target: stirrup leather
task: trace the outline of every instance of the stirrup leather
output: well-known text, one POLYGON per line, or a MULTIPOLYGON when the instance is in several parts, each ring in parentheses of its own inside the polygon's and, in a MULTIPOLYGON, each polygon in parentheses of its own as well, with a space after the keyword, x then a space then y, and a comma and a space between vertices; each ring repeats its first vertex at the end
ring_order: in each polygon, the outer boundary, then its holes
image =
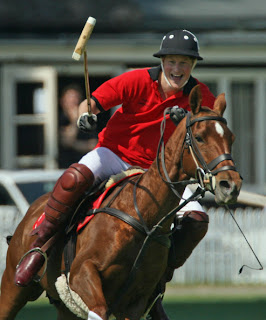
POLYGON ((47 268, 47 259, 48 261, 47 253, 42 251, 41 248, 37 247, 32 249, 31 249, 23 255, 19 262, 18 263, 16 267, 16 270, 19 267, 23 260, 26 256, 33 252, 37 252, 41 254, 44 258, 45 259, 44 264, 44 268, 43 272, 41 276, 37 275, 33 278, 33 281, 36 282, 40 282, 44 276, 46 272, 47 268))

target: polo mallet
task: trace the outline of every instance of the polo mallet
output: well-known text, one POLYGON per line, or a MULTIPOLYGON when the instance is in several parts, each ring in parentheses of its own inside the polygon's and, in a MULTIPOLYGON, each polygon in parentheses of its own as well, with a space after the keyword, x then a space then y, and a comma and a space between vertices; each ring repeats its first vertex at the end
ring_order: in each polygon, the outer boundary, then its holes
POLYGON ((86 44, 91 35, 91 34, 96 23, 96 19, 90 16, 87 20, 77 43, 74 51, 72 57, 74 60, 79 61, 82 54, 83 54, 84 58, 84 71, 85 83, 86 95, 88 107, 88 114, 90 115, 92 114, 91 110, 90 97, 90 90, 89 79, 88 66, 87 59, 86 44))

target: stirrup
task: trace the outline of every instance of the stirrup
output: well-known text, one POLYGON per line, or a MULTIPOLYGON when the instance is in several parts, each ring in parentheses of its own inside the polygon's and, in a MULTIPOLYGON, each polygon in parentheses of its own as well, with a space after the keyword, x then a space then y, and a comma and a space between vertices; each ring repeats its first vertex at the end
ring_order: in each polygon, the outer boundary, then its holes
POLYGON ((31 249, 23 255, 19 262, 18 263, 16 267, 17 270, 18 268, 22 262, 24 258, 28 255, 33 252, 37 252, 41 254, 44 258, 45 259, 44 264, 44 270, 41 276, 38 275, 34 276, 33 281, 36 282, 40 282, 44 276, 46 272, 47 268, 47 259, 48 261, 47 253, 42 251, 41 248, 38 247, 31 249))

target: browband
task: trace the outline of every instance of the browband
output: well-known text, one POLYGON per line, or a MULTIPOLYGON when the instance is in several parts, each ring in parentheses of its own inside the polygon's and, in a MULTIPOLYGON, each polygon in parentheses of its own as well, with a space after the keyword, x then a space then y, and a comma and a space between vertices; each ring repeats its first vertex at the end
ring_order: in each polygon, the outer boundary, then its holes
POLYGON ((227 125, 227 122, 225 118, 217 116, 203 116, 205 117, 200 117, 192 120, 188 119, 191 121, 187 121, 187 127, 190 126, 192 126, 194 123, 207 120, 214 120, 222 122, 227 125))

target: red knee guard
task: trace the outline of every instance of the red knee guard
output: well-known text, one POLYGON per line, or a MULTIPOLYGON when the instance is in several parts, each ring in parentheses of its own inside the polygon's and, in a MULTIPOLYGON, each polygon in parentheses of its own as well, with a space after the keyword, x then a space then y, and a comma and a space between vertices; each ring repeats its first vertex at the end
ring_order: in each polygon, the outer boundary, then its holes
POLYGON ((94 180, 94 176, 90 169, 88 169, 85 165, 81 164, 75 163, 68 168, 59 179, 56 184, 44 210, 47 220, 57 225, 66 220, 69 215, 73 210, 78 201, 81 197, 93 184, 94 180))
MULTIPOLYGON (((32 236, 36 233, 37 237, 31 246, 31 249, 37 247, 42 247, 58 230, 61 222, 65 221, 72 212, 77 202, 85 192, 88 189, 93 185, 94 179, 94 175, 85 165, 79 164, 73 164, 65 171, 56 184, 52 193, 45 207, 45 219, 36 230, 32 232, 32 236)), ((25 287, 30 284, 43 265, 44 257, 38 252, 34 251, 26 255, 18 267, 15 274, 15 281, 16 285, 25 287)))

